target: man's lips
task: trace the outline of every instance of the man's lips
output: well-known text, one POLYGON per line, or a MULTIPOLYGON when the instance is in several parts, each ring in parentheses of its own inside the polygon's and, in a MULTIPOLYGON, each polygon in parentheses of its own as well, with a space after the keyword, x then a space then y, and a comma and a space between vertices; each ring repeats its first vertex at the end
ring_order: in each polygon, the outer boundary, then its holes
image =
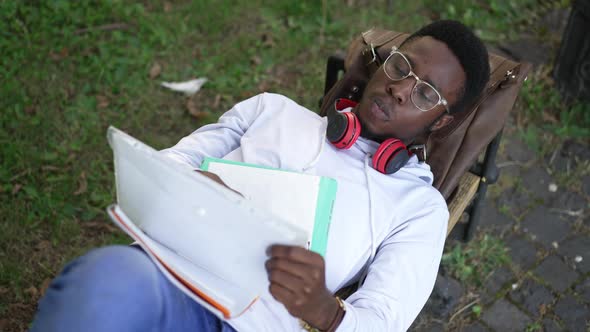
POLYGON ((390 120, 390 113, 389 109, 385 106, 383 104, 379 99, 374 99, 372 104, 371 105, 370 112, 372 116, 378 119, 383 121, 387 121, 390 120))

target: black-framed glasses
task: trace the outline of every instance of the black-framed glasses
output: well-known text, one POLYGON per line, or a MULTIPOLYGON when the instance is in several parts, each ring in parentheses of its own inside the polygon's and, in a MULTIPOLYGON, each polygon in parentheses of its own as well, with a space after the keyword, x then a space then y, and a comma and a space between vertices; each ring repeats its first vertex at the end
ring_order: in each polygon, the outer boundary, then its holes
POLYGON ((383 69, 388 78, 394 81, 400 81, 411 76, 416 79, 411 95, 412 102, 420 111, 425 112, 429 111, 439 105, 443 105, 445 108, 447 113, 449 113, 448 103, 436 89, 429 83, 420 79, 413 71, 410 63, 404 54, 398 51, 397 47, 393 46, 390 54, 385 61, 383 65, 383 69))

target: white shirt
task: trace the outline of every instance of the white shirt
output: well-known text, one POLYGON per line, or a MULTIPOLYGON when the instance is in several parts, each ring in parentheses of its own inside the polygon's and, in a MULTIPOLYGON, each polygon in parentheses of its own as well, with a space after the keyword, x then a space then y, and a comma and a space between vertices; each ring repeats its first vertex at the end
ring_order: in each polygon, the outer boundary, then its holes
MULTIPOLYGON (((362 286, 345 301, 347 311, 337 331, 406 331, 422 308, 433 288, 444 244, 449 214, 444 199, 432 185, 433 177, 429 166, 413 156, 403 168, 391 175, 382 174, 371 167, 371 157, 378 147, 378 143, 361 138, 348 150, 339 150, 327 141, 325 134, 327 120, 281 95, 264 93, 239 103, 219 118, 218 122, 200 128, 173 147, 161 152, 177 161, 199 167, 205 155, 331 177, 337 180, 338 188, 331 222, 325 259, 326 265, 326 286, 332 292, 357 281, 364 272, 368 274, 362 286)), ((297 319, 291 316, 282 304, 271 298, 263 297, 240 316, 228 321, 237 331, 301 331, 297 319)))

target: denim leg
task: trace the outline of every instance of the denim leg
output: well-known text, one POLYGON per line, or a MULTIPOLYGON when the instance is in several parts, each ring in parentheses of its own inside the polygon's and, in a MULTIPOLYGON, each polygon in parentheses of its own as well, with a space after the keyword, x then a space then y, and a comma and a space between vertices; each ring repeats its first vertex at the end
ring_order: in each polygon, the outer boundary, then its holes
POLYGON ((227 331, 235 331, 231 327, 180 291, 167 280, 150 259, 140 248, 129 246, 112 246, 94 250, 68 264, 59 276, 53 280, 40 303, 30 332, 45 331, 89 331, 227 331))

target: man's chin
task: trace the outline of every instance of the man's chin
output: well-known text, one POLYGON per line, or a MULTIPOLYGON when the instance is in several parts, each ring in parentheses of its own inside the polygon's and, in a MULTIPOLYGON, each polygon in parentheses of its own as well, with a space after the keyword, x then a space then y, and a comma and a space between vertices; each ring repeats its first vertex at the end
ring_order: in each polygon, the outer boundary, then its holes
POLYGON ((359 121, 361 125, 361 134, 360 136, 367 139, 380 143, 388 138, 390 138, 383 135, 380 135, 376 133, 359 117, 359 121))

